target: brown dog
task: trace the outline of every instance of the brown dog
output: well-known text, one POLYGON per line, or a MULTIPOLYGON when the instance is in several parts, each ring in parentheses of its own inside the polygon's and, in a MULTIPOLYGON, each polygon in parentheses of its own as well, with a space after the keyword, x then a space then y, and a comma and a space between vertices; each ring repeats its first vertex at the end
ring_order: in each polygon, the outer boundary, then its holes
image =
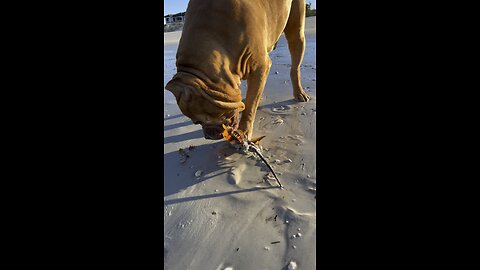
POLYGON ((287 39, 292 61, 290 75, 293 86, 293 95, 299 101, 308 101, 309 97, 302 88, 300 78, 300 64, 303 58, 305 46, 304 30, 305 14, 305 0, 190 0, 186 13, 184 26, 177 53, 177 73, 165 88, 173 93, 183 114, 192 119, 193 123, 202 125, 205 139, 222 139, 222 124, 243 130, 249 139, 251 138, 256 113, 272 63, 268 53, 272 52, 283 31, 287 39), (240 80, 247 80, 247 89, 245 105, 241 100, 240 80), (241 120, 238 124, 238 115, 242 112, 241 120))

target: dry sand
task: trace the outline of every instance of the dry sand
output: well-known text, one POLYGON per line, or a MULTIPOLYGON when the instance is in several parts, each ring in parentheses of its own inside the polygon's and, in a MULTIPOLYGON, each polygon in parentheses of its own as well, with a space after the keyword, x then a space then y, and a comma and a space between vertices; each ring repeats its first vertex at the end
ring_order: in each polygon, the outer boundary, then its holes
MULTIPOLYGON (((306 53, 301 67, 303 87, 313 99, 305 104, 294 101, 289 75, 290 57, 284 36, 280 39, 276 49, 270 53, 273 62, 255 123, 254 136, 267 135, 262 141, 264 154, 272 164, 286 190, 279 190, 274 179, 264 180, 268 170, 261 161, 252 156, 239 153, 226 142, 205 140, 200 125, 195 125, 181 113, 172 94, 165 90, 164 125, 164 226, 164 250, 165 270, 206 269, 232 269, 236 270, 269 269, 287 269, 292 260, 299 269, 316 269, 315 247, 316 243, 316 170, 315 159, 316 137, 316 40, 315 17, 308 17, 306 21, 306 53), (178 149, 196 146, 187 152, 190 157, 183 164, 178 149), (201 176, 194 176, 197 171, 202 171, 201 176)), ((165 85, 175 72, 175 56, 181 32, 165 33, 165 85)), ((246 82, 242 82, 242 93, 245 98, 246 82)))

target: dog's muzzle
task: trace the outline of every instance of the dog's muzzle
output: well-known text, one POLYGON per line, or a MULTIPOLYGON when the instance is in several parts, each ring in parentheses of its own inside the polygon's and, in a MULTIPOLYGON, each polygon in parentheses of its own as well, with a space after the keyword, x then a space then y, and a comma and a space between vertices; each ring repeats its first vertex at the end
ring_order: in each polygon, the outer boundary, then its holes
POLYGON ((222 139, 223 137, 222 132, 223 134, 223 127, 221 126, 205 126, 201 128, 203 128, 203 131, 205 139, 216 140, 222 139))

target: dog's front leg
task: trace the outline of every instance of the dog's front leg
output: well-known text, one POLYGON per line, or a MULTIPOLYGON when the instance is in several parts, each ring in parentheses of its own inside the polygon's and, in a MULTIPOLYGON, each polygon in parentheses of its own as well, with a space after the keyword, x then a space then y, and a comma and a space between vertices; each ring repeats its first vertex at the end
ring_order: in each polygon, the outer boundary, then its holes
POLYGON ((251 139, 253 132, 253 127, 258 106, 261 99, 262 95, 267 79, 271 65, 271 59, 267 56, 264 64, 263 64, 252 72, 247 79, 247 89, 245 105, 245 109, 242 113, 241 120, 239 124, 239 129, 245 132, 248 139, 251 139))

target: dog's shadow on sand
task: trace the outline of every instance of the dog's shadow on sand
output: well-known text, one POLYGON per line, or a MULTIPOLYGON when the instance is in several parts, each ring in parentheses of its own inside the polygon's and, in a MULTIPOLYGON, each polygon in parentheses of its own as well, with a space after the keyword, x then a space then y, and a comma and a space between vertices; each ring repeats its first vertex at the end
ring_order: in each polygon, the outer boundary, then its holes
POLYGON ((173 124, 168 125, 164 125, 164 131, 165 131, 181 127, 192 125, 192 122, 190 121, 183 121, 185 122, 181 122, 173 124))
MULTIPOLYGON (((181 164, 181 156, 178 151, 168 153, 164 155, 164 197, 180 192, 194 185, 201 185, 204 181, 208 181, 214 177, 231 173, 234 161, 225 158, 239 152, 226 141, 213 142, 214 143, 197 146, 194 149, 186 151, 189 156, 185 162, 181 164), (202 171, 201 176, 198 177, 194 174, 200 170, 202 171)), ((202 195, 163 201, 165 205, 183 202, 229 195, 237 193, 248 192, 266 189, 277 188, 274 186, 260 187, 220 193, 214 193, 207 195, 202 195)))
MULTIPOLYGON (((183 141, 195 139, 204 137, 203 132, 200 128, 199 130, 194 130, 189 132, 173 135, 168 137, 164 137, 164 144, 181 142, 183 141)), ((193 125, 191 121, 192 120, 187 119, 186 120, 171 124, 168 124, 168 125, 164 123, 164 132, 174 129, 183 127, 191 125, 193 125)), ((164 121, 180 117, 185 117, 181 114, 173 116, 167 117, 164 120, 164 121)))
POLYGON ((164 162, 165 166, 164 171, 164 196, 175 194, 193 185, 201 183, 213 177, 223 174, 228 173, 228 160, 223 159, 222 163, 218 157, 219 156, 227 157, 235 153, 235 149, 228 146, 228 142, 224 141, 220 141, 209 144, 206 144, 194 147, 193 149, 184 149, 189 157, 182 163, 182 156, 178 150, 164 155, 164 162), (200 177, 196 177, 195 173, 201 170, 202 172, 200 177))
POLYGON ((197 130, 189 132, 180 134, 167 137, 164 138, 164 144, 171 143, 183 142, 183 141, 201 138, 205 137, 202 130, 197 130))

